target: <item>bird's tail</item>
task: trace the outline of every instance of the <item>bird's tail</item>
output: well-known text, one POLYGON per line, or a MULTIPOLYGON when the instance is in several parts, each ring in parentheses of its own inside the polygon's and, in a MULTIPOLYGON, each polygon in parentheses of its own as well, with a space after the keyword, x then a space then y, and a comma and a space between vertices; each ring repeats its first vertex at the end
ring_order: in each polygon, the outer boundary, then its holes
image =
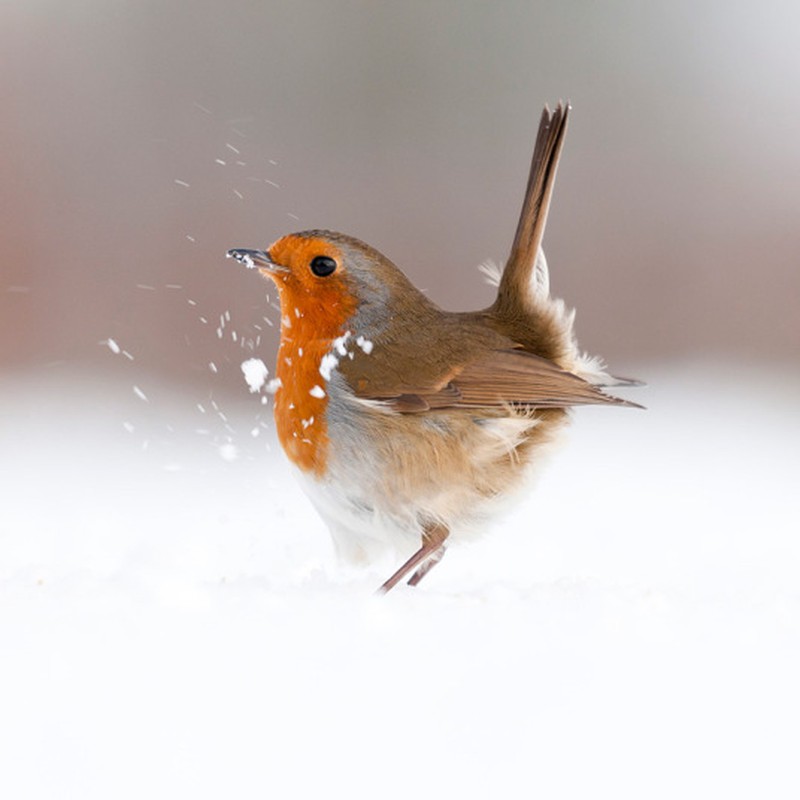
POLYGON ((512 248, 500 281, 497 299, 493 307, 496 314, 506 318, 515 316, 526 306, 525 299, 530 289, 545 227, 559 159, 565 137, 570 106, 560 103, 552 113, 546 105, 541 118, 525 196, 512 248))

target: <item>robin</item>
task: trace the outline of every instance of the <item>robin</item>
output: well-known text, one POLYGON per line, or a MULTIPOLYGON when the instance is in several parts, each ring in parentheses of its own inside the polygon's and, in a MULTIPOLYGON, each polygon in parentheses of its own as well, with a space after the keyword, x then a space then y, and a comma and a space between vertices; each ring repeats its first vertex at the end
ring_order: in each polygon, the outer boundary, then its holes
POLYGON ((607 374, 601 360, 580 354, 573 331, 574 313, 550 295, 547 263, 540 247, 571 107, 560 104, 553 112, 544 107, 522 210, 508 261, 497 281, 497 300, 485 310, 459 313, 442 310, 415 287, 388 258, 356 238, 332 231, 312 230, 285 235, 265 250, 233 249, 227 254, 271 279, 279 291, 282 316, 274 410, 277 434, 289 460, 297 467, 312 502, 329 525, 339 555, 363 562, 388 545, 414 553, 380 587, 386 592, 405 579, 414 586, 441 560, 450 541, 480 532, 496 511, 519 489, 568 420, 569 407, 587 404, 636 406, 604 392, 603 387, 636 384, 607 374))

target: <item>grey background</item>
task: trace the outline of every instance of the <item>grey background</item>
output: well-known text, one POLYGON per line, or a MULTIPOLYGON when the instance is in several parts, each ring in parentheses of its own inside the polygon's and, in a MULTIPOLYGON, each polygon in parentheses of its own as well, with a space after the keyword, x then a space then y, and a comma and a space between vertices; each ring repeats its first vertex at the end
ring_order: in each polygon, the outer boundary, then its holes
POLYGON ((288 231, 324 226, 353 234, 381 249, 446 308, 475 308, 492 298, 474 267, 487 258, 504 259, 513 234, 542 104, 570 98, 574 111, 545 242, 555 293, 577 308, 581 346, 605 356, 615 367, 706 356, 741 362, 795 359, 800 345, 800 225, 800 101, 800 6, 790 2, 555 3, 375 2, 14 2, 3 4, 0 32, 2 115, 0 122, 0 363, 5 370, 53 366, 112 369, 108 349, 98 345, 111 336, 137 359, 130 367, 179 383, 215 382, 241 390, 242 341, 265 329, 257 353, 271 365, 275 340, 261 316, 278 317, 265 298, 268 286, 223 258, 227 247, 264 246, 288 231), (226 309, 232 315, 221 340, 215 330, 226 309))

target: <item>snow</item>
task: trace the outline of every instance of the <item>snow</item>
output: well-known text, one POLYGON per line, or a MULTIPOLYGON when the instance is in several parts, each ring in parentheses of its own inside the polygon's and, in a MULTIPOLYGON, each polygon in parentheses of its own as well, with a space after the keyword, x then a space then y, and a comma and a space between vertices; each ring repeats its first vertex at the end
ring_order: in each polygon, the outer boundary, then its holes
POLYGON ((319 373, 326 381, 330 381, 332 372, 339 364, 339 359, 332 353, 327 353, 321 359, 319 369, 319 373))
POLYGON ((241 368, 246 382, 251 393, 256 393, 260 391, 266 381, 269 371, 265 363, 260 358, 251 358, 241 362, 241 368))
POLYGON ((352 335, 350 331, 346 331, 342 336, 333 339, 332 350, 338 352, 340 356, 345 356, 347 353, 347 348, 346 344, 351 335, 352 335))
POLYGON ((365 354, 369 355, 373 351, 374 343, 370 340, 369 340, 362 336, 358 336, 356 340, 356 344, 360 347, 365 354))
POLYGON ((327 533, 293 480, 268 431, 256 439, 249 434, 264 407, 243 388, 235 401, 158 386, 158 403, 140 404, 126 383, 69 372, 3 376, 0 480, 0 793, 8 798, 275 797, 638 798, 797 797, 800 702, 800 504, 797 493, 800 458, 800 376, 788 368, 754 371, 704 364, 636 371, 652 386, 629 394, 650 409, 579 409, 569 438, 526 501, 478 544, 453 550, 416 591, 404 586, 380 599, 371 593, 394 563, 351 572, 336 565, 327 533), (198 400, 224 410, 230 427, 195 408, 198 400), (192 433, 199 418, 210 425, 207 437, 192 433), (219 458, 226 443, 235 449, 234 461, 219 458))

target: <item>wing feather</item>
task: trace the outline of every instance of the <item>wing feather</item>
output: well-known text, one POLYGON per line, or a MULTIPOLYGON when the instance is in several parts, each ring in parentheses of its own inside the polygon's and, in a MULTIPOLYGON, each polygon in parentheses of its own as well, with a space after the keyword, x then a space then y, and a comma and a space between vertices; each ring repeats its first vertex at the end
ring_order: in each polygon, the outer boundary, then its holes
POLYGON ((578 405, 605 404, 633 406, 638 404, 605 394, 601 389, 545 359, 521 350, 491 350, 481 358, 469 362, 453 372, 445 385, 410 387, 400 395, 392 397, 370 397, 384 402, 400 413, 416 413, 432 409, 455 408, 497 408, 516 406, 531 408, 561 408, 578 405))

